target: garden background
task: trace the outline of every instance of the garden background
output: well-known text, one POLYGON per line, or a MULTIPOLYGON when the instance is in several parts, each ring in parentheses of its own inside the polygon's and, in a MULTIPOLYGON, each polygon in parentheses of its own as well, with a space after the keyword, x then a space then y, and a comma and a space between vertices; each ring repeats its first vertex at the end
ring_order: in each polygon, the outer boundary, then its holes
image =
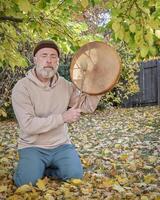
MULTIPOLYGON (((159 139, 160 125, 160 118, 158 102, 145 106, 129 108, 123 108, 133 95, 144 92, 139 84, 141 68, 142 63, 153 62, 159 62, 160 44, 160 2, 155 0, 51 0, 0 0, 0 119, 0 200, 6 199, 11 200, 16 199, 41 199, 52 200, 57 199, 80 200, 96 199, 115 200, 123 199, 150 200, 160 200, 160 143, 159 139), (19 133, 19 129, 13 113, 11 102, 11 91, 15 83, 24 76, 27 70, 33 66, 32 50, 35 44, 42 39, 52 39, 58 44, 61 50, 61 59, 59 73, 69 80, 69 68, 72 57, 81 46, 91 41, 103 41, 114 47, 120 55, 122 68, 119 82, 116 85, 112 90, 104 95, 94 114, 83 115, 78 123, 74 123, 69 126, 69 133, 80 154, 85 171, 83 180, 73 180, 66 182, 61 182, 47 179, 39 180, 36 186, 26 185, 17 189, 13 183, 12 178, 13 172, 18 160, 17 147, 17 138, 19 133)), ((158 85, 154 88, 158 91, 159 75, 157 75, 157 83, 153 77, 148 80, 158 85)), ((159 64, 153 74, 159 74, 159 64)), ((138 106, 143 104, 136 103, 134 106, 138 106)), ((147 90, 152 91, 152 87, 147 90)))

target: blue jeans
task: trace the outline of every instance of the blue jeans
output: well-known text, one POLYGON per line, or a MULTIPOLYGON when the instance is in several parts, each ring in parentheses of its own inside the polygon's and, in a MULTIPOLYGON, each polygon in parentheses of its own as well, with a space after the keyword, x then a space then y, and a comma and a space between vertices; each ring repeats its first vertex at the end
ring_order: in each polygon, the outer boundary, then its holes
POLYGON ((20 159, 16 170, 13 178, 16 185, 19 186, 30 183, 32 183, 34 186, 37 181, 37 180, 42 178, 46 176, 51 177, 58 179, 65 180, 73 178, 77 178, 81 179, 83 175, 83 171, 79 156, 78 155, 73 145, 71 144, 65 144, 53 149, 46 149, 35 147, 31 147, 18 150, 20 159))

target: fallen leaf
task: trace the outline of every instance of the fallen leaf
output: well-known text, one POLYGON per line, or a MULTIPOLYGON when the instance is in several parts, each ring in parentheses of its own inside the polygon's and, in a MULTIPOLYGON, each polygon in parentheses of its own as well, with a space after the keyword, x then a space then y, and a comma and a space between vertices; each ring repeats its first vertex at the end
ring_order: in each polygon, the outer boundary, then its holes
POLYGON ((45 179, 41 180, 43 179, 39 179, 36 184, 36 185, 40 190, 45 191, 46 189, 46 183, 45 179))
POLYGON ((113 189, 121 193, 126 191, 125 190, 122 186, 121 186, 117 184, 115 184, 114 186, 113 184, 113 189))
POLYGON ((153 183, 157 181, 157 178, 156 180, 155 175, 151 174, 147 174, 149 175, 144 176, 144 182, 147 184, 153 183))
POLYGON ((23 185, 19 187, 15 192, 16 193, 18 193, 23 194, 27 192, 32 191, 32 186, 28 185, 23 185))
POLYGON ((0 192, 6 192, 7 190, 7 186, 5 186, 1 185, 0 188, 0 192))
POLYGON ((83 184, 83 181, 80 179, 72 179, 71 178, 70 183, 77 186, 83 184))

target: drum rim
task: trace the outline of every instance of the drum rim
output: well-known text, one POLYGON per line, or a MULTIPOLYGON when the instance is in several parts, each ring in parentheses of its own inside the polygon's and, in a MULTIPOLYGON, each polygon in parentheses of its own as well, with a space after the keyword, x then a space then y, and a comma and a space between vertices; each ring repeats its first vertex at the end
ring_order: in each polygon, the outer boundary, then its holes
POLYGON ((82 92, 85 93, 89 94, 90 95, 100 95, 110 91, 115 86, 118 81, 120 77, 121 69, 121 60, 119 55, 115 49, 115 48, 109 45, 105 42, 98 41, 95 41, 87 43, 84 45, 76 52, 71 61, 70 70, 70 77, 73 84, 80 90, 81 88, 77 85, 76 84, 73 78, 73 72, 74 66, 76 62, 80 55, 82 55, 83 52, 88 49, 88 46, 93 47, 96 45, 102 45, 110 48, 114 51, 116 56, 119 63, 119 70, 117 74, 118 74, 115 78, 113 82, 114 83, 112 83, 105 89, 99 92, 87 92, 82 89, 82 92))

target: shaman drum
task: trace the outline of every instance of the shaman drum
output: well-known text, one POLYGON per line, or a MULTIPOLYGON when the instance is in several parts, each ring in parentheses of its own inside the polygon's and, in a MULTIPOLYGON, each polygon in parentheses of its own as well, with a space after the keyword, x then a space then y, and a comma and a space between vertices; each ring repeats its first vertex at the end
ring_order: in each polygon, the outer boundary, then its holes
POLYGON ((117 82, 118 81, 121 69, 120 58, 114 48, 103 42, 99 42, 95 41, 86 44, 79 49, 77 53, 73 56, 71 63, 70 70, 70 76, 72 81, 80 91, 91 95, 96 95, 105 93, 113 88, 114 86, 117 82))

